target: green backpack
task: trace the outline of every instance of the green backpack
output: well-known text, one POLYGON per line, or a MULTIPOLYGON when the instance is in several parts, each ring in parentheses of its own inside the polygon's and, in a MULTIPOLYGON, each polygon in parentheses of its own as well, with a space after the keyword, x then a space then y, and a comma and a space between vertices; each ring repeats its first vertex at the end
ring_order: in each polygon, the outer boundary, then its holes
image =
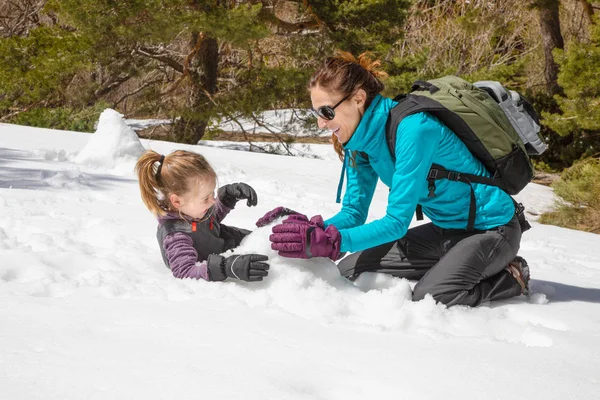
MULTIPOLYGON (((462 140, 473 155, 481 161, 492 176, 491 178, 451 171, 438 164, 433 164, 428 174, 429 196, 435 196, 435 181, 441 179, 463 182, 467 184, 478 183, 497 186, 511 195, 519 193, 534 177, 534 170, 528 155, 528 151, 515 126, 510 121, 515 119, 506 112, 485 88, 480 88, 456 76, 447 76, 429 81, 418 81, 414 83, 410 94, 397 96, 394 100, 399 103, 390 112, 386 128, 387 143, 394 160, 397 127, 406 116, 421 112, 427 112, 437 117, 462 140)), ((467 230, 474 230, 476 203, 473 189, 471 186, 471 202, 467 230)), ((523 205, 515 203, 523 232, 530 227, 523 214, 523 205)), ((417 219, 422 219, 422 209, 417 206, 417 219)))

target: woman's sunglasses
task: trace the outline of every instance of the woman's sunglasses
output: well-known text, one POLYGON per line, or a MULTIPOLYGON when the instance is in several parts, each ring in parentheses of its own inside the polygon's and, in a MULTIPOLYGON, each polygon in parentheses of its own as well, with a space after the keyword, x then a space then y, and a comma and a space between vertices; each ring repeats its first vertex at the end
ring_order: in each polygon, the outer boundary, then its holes
POLYGON ((337 103, 333 106, 322 106, 316 109, 312 108, 310 110, 313 115, 317 118, 322 118, 329 121, 333 120, 335 117, 335 108, 337 107, 353 95, 351 93, 343 98, 337 103))

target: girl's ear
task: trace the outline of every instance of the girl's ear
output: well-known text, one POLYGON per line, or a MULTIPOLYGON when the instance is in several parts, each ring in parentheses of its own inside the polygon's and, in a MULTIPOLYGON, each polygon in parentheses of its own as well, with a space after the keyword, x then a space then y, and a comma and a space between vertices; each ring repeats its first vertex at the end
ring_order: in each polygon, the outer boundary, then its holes
POLYGON ((178 196, 175 194, 171 194, 169 197, 169 201, 174 208, 176 209, 180 209, 180 208, 183 204, 182 199, 178 196))

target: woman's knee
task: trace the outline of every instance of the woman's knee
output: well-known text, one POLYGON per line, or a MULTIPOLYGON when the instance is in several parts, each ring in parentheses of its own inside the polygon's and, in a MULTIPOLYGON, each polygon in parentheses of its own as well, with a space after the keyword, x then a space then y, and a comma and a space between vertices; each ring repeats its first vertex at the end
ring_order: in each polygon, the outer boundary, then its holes
POLYGON ((416 285, 413 291, 412 300, 414 301, 418 301, 423 300, 428 293, 426 291, 419 289, 421 288, 416 285))
POLYGON ((433 299, 436 303, 440 303, 449 306, 460 303, 460 299, 462 299, 466 292, 463 290, 458 290, 450 292, 440 291, 438 289, 437 293, 434 289, 426 289, 418 285, 414 287, 412 299, 414 301, 419 301, 424 299, 427 295, 431 295, 433 299))
POLYGON ((428 285, 421 280, 415 286, 413 290, 412 301, 418 301, 423 300, 429 293, 437 301, 436 297, 438 294, 435 289, 435 285, 428 285))

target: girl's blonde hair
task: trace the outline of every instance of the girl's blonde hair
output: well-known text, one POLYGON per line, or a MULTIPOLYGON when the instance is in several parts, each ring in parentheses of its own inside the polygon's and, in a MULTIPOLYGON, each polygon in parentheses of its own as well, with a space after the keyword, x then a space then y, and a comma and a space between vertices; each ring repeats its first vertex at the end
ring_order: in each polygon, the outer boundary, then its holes
POLYGON ((194 178, 216 181, 216 173, 205 158, 199 154, 182 150, 178 150, 164 157, 155 151, 147 150, 137 162, 135 168, 138 178, 142 200, 149 210, 156 216, 163 216, 168 212, 176 211, 170 202, 169 198, 172 193, 181 196, 191 190, 190 184, 194 181, 194 178))
MULTIPOLYGON (((376 95, 383 91, 384 85, 381 80, 389 76, 385 72, 381 70, 381 62, 378 60, 373 60, 370 53, 364 53, 356 57, 349 52, 337 51, 335 55, 326 59, 322 65, 316 70, 309 81, 308 88, 310 90, 317 86, 337 92, 344 96, 351 95, 359 89, 363 89, 367 95, 365 106, 367 108, 376 95)), ((344 151, 342 145, 334 134, 332 136, 333 146, 341 161, 343 161, 344 157, 344 151)))

